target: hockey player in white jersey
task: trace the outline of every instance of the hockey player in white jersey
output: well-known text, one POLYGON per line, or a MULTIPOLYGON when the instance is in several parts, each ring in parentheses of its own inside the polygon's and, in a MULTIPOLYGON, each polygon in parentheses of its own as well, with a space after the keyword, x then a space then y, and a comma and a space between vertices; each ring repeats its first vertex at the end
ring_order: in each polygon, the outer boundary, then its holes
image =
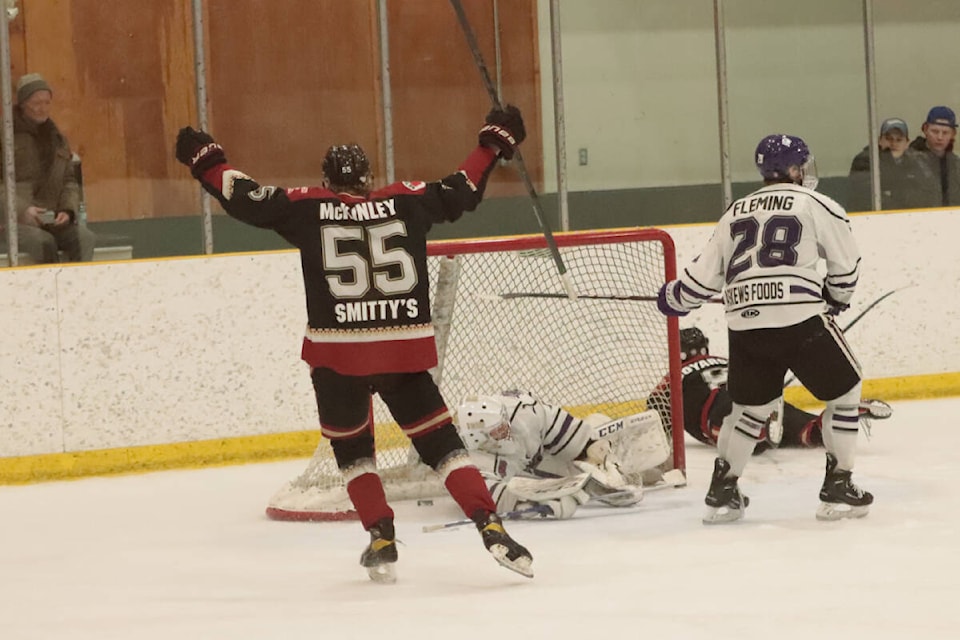
POLYGON ((593 498, 611 506, 620 507, 634 505, 643 498, 642 480, 625 477, 618 451, 623 448, 629 458, 631 472, 655 467, 669 457, 669 447, 659 415, 654 411, 647 411, 617 422, 598 414, 583 420, 575 417, 562 407, 546 404, 530 394, 521 392, 504 392, 503 394, 469 397, 460 404, 457 411, 459 431, 472 459, 486 479, 500 512, 526 511, 533 517, 544 515, 562 519, 571 517, 579 506, 593 498), (632 454, 638 452, 642 460, 632 454))
POLYGON ((722 294, 729 335, 728 388, 734 407, 722 423, 712 481, 705 500, 709 508, 703 522, 712 523, 740 519, 749 501, 739 490, 738 479, 761 436, 765 422, 779 404, 785 373, 789 368, 814 396, 826 403, 822 430, 826 454, 826 472, 819 496, 818 518, 830 520, 866 516, 874 496, 856 487, 851 478, 858 435, 861 386, 861 368, 832 317, 848 308, 859 277, 860 257, 845 210, 833 200, 815 191, 817 180, 812 154, 802 138, 778 133, 762 138, 756 150, 755 161, 766 186, 733 203, 724 213, 702 253, 683 270, 679 278, 665 284, 659 292, 658 306, 665 315, 682 316, 722 294), (825 276, 817 268, 825 265, 825 276))

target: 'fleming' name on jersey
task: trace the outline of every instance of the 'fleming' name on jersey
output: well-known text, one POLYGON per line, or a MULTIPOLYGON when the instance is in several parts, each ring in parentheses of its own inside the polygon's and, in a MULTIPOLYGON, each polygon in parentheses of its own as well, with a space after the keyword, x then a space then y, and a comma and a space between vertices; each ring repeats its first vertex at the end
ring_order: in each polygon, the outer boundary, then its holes
POLYGON ((749 214, 761 209, 768 211, 787 211, 792 209, 794 202, 794 196, 790 195, 780 195, 768 194, 766 195, 761 195, 738 201, 734 204, 733 211, 733 215, 749 214))

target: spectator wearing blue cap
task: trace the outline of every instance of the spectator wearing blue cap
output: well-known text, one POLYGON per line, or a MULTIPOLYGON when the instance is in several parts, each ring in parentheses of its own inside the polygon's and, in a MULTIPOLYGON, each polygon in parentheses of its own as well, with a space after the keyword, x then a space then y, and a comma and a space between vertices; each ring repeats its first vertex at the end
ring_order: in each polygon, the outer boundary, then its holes
MULTIPOLYGON (((900 118, 889 118, 881 124, 878 142, 881 191, 881 206, 882 210, 934 207, 941 206, 939 185, 929 165, 921 158, 921 152, 911 149, 907 122, 900 118)), ((849 174, 847 207, 849 211, 873 211, 871 181, 871 164, 870 149, 867 145, 853 160, 849 174)))
POLYGON ((915 139, 911 144, 911 148, 921 152, 921 156, 932 172, 935 178, 939 180, 940 196, 939 206, 960 206, 960 159, 953 151, 957 130, 957 123, 954 111, 947 106, 935 106, 930 110, 922 127, 923 136, 915 139))

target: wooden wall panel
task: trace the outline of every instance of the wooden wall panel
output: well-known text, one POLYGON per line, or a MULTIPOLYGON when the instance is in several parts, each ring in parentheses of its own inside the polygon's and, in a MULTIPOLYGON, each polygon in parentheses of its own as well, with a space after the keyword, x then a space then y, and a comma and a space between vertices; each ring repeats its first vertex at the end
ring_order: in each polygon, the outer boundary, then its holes
MULTIPOLYGON (((396 167, 397 178, 435 179, 452 172, 475 143, 476 134, 490 108, 490 101, 455 14, 447 0, 419 0, 415 2, 389 2, 390 50, 396 167)), ((536 0, 517 0, 498 4, 500 14, 503 99, 522 108, 529 137, 523 148, 525 161, 536 183, 542 176, 536 18, 536 0)), ((475 0, 463 3, 491 77, 496 82, 494 17, 492 0, 475 0)), ((492 178, 488 195, 518 194, 524 191, 515 170, 499 167, 492 178)))
POLYGON ((194 118, 192 44, 189 0, 155 0, 147 4, 122 0, 53 0, 42 3, 25 3, 22 13, 26 49, 25 71, 43 73, 54 89, 54 118, 83 159, 89 220, 103 220, 178 215, 197 210, 198 195, 172 156, 172 144, 178 127, 194 118))
MULTIPOLYGON (((10 28, 14 83, 24 72, 42 72, 54 89, 54 118, 83 160, 89 220, 96 221, 187 215, 199 212, 198 188, 171 154, 177 130, 186 124, 197 124, 191 0, 48 0, 21 3, 21 13, 10 28)), ((384 174, 382 103, 376 0, 208 0, 204 1, 209 125, 232 162, 263 181, 289 186, 320 183, 322 155, 331 143, 358 142, 368 151, 376 177, 384 174)), ((395 155, 398 178, 435 179, 451 172, 472 146, 489 103, 453 12, 446 0, 388 1, 395 155)), ((535 0, 500 2, 505 97, 523 108, 530 135, 524 149, 533 176, 541 176, 535 0)), ((465 2, 491 69, 494 63, 492 0, 465 2)), ((500 168, 489 194, 522 193, 514 171, 500 168)))
POLYGON ((322 157, 331 144, 355 142, 364 147, 379 174, 379 61, 375 0, 354 1, 330 0, 233 0, 208 3, 209 62, 208 69, 211 128, 225 147, 232 162, 260 180, 290 186, 321 183, 322 157))

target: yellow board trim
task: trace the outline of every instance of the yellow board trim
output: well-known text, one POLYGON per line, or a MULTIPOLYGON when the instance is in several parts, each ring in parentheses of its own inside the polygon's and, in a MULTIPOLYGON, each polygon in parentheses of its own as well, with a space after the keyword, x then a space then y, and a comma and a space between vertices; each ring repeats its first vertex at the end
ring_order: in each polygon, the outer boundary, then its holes
MULTIPOLYGON (((304 431, 146 446, 5 458, 0 458, 0 484, 8 485, 72 479, 93 476, 140 473, 174 469, 186 469, 294 459, 312 455, 320 438, 319 430, 304 431)), ((960 373, 939 374, 869 380, 864 382, 863 396, 879 398, 889 402, 900 400, 925 399, 960 396, 960 373)), ((399 428, 395 425, 377 425, 376 435, 378 449, 383 450, 405 442, 399 428)), ((790 387, 785 392, 786 400, 804 409, 813 409, 821 404, 802 387, 790 387)), ((589 407, 576 412, 583 414, 607 407, 589 407)))

